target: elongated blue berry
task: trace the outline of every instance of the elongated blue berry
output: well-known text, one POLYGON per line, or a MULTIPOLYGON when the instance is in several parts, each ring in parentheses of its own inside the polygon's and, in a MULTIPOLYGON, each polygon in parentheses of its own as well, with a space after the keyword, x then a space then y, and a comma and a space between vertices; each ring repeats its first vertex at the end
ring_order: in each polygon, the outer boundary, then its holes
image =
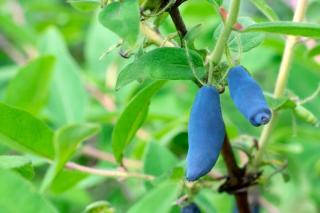
POLYGON ((223 144, 225 135, 225 128, 221 112, 219 92, 213 87, 203 86, 198 92, 194 101, 189 119, 188 130, 188 140, 189 146, 187 156, 187 169, 186 178, 190 181, 194 181, 206 174, 212 169, 216 162, 223 144))
POLYGON ((198 206, 194 203, 190 203, 190 204, 182 208, 182 209, 181 213, 201 213, 201 212, 198 206))
POLYGON ((231 97, 234 103, 240 112, 250 121, 252 125, 257 126, 261 125, 266 124, 270 121, 271 117, 271 111, 268 106, 264 96, 261 88, 258 84, 242 66, 237 66, 230 69, 227 79, 229 87, 231 97))

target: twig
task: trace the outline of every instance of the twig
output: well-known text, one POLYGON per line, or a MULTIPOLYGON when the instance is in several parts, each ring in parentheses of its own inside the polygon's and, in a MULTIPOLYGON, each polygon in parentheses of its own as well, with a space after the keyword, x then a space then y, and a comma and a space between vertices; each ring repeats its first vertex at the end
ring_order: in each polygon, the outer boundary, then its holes
POLYGON ((27 60, 27 58, 18 50, 2 35, 0 33, 0 49, 2 49, 15 63, 19 65, 23 65, 26 64, 27 60))
POLYGON ((19 2, 16 0, 12 0, 8 2, 9 4, 9 8, 13 18, 16 23, 20 25, 24 25, 26 21, 25 20, 24 10, 23 9, 19 2))
MULTIPOLYGON (((225 138, 221 153, 225 162, 225 164, 227 168, 229 177, 230 177, 230 181, 236 184, 240 182, 243 176, 244 172, 237 165, 237 163, 228 137, 226 134, 225 138)), ((250 213, 250 209, 248 199, 248 195, 247 191, 242 191, 234 194, 236 199, 237 205, 237 207, 240 213, 250 213)))
POLYGON ((114 101, 111 97, 108 96, 97 88, 95 85, 91 84, 87 84, 86 87, 87 91, 98 101, 99 101, 102 106, 108 111, 110 112, 114 112, 116 108, 114 101))
POLYGON ((319 82, 317 89, 309 96, 301 101, 300 102, 301 106, 302 105, 311 101, 315 99, 320 93, 320 84, 319 82))
MULTIPOLYGON (((284 94, 286 87, 289 75, 291 63, 293 58, 293 53, 294 47, 299 37, 292 36, 288 36, 287 39, 286 44, 277 79, 274 92, 274 98, 280 98, 284 94)), ((275 123, 277 116, 277 112, 273 112, 272 118, 268 125, 264 126, 259 141, 259 145, 260 149, 258 151, 256 155, 255 164, 255 168, 259 165, 262 159, 263 152, 270 134, 275 123)), ((293 22, 300 22, 303 20, 307 6, 308 2, 307 0, 299 0, 294 15, 293 22)))
POLYGON ((149 41, 154 43, 155 44, 159 46, 174 47, 175 47, 175 44, 163 38, 159 33, 154 30, 149 26, 146 23, 142 22, 140 26, 141 26, 141 30, 146 37, 147 37, 149 41))
POLYGON ((170 16, 176 28, 177 32, 178 32, 182 43, 180 44, 183 45, 183 43, 182 41, 184 37, 187 33, 187 30, 184 22, 179 11, 179 9, 178 7, 174 5, 169 11, 170 16))
MULTIPOLYGON (((117 164, 117 163, 113 155, 109 153, 103 152, 92 147, 87 145, 82 148, 82 153, 85 155, 101 160, 117 164)), ((142 163, 139 161, 127 159, 124 159, 123 162, 126 168, 128 168, 137 169, 142 167, 142 163)))
POLYGON ((130 178, 136 178, 140 179, 149 180, 149 181, 154 180, 155 177, 154 176, 138 173, 132 173, 121 171, 117 171, 101 169, 92 168, 80 165, 73 162, 68 162, 65 167, 69 169, 76 170, 85 173, 101 176, 108 177, 130 178))

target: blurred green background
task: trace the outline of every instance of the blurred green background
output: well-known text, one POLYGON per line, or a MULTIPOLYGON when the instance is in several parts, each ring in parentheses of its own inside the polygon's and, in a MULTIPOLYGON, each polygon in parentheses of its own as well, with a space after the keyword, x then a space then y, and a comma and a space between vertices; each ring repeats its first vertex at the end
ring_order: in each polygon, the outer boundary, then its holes
MULTIPOLYGON (((39 98, 43 98, 42 104, 35 106, 26 99, 27 110, 56 130, 68 123, 94 122, 99 124, 102 129, 97 136, 87 141, 77 152, 72 160, 81 164, 107 169, 118 167, 113 163, 94 159, 83 151, 83 147, 95 147, 111 156, 111 134, 115 121, 130 99, 142 86, 138 83, 133 83, 118 91, 114 90, 117 73, 134 58, 125 59, 120 56, 119 49, 115 49, 105 56, 102 54, 121 40, 116 35, 102 26, 97 19, 99 9, 89 12, 79 11, 63 0, 0 0, 0 102, 11 104, 15 102, 15 96, 22 95, 10 90, 10 85, 22 66, 31 59, 48 54, 54 56, 55 64, 51 78, 43 75, 43 90, 45 94, 39 94, 39 98)), ((258 190, 262 197, 262 212, 320 212, 320 132, 318 128, 293 115, 291 109, 282 110, 269 142, 268 149, 269 160, 280 164, 288 162, 288 167, 268 179, 267 177, 274 172, 276 168, 266 166, 264 173, 265 180, 258 190)), ((183 164, 187 149, 187 124, 188 116, 197 88, 191 81, 170 81, 153 97, 147 119, 126 151, 125 157, 144 163, 144 171, 159 176, 174 166, 183 164)), ((138 179, 125 180, 87 175, 73 171, 61 173, 45 196, 60 212, 82 212, 86 206, 95 201, 102 200, 108 201, 116 212, 125 212, 152 187, 138 179)), ((260 46, 242 55, 241 63, 249 70, 267 93, 272 93, 277 75, 285 40, 284 36, 268 34, 260 46)), ((320 80, 320 63, 319 58, 308 55, 310 48, 320 44, 318 40, 301 39, 295 50, 292 64, 287 93, 303 99, 309 96, 318 88, 320 80)), ((188 29, 201 23, 201 32, 196 39, 197 48, 214 48, 213 33, 220 20, 212 6, 206 0, 189 0, 180 8, 188 29)), ((262 128, 252 127, 233 106, 227 91, 222 96, 222 107, 227 129, 233 144, 237 143, 245 134, 258 138, 262 128)), ((217 193, 217 188, 222 182, 216 182, 210 187, 201 189, 195 199, 204 212, 231 212, 235 204, 232 196, 217 193)), ((43 160, 28 154, 27 158, 31 159, 36 174, 29 182, 38 188, 48 166, 43 160)), ((282 20, 291 20, 293 13, 289 2, 277 1, 267 1, 282 20)), ((249 16, 258 22, 267 20, 249 1, 242 1, 240 16, 249 16)), ((306 21, 320 24, 320 0, 310 1, 306 21)), ((320 98, 318 96, 303 106, 320 118, 320 98)), ((159 29, 164 36, 176 31, 168 16, 159 29)), ((17 153, 1 143, 0 154, 5 155, 17 153)), ((214 169, 221 174, 227 173, 220 158, 218 164, 214 169)), ((7 183, 1 182, 0 199, 7 199, 2 185, 7 183)), ((245 142, 250 146, 251 140, 248 136, 245 142)), ((174 207, 171 212, 179 212, 178 208, 174 207)), ((241 158, 239 150, 235 149, 237 156, 241 158)), ((25 84, 33 84, 25 80, 25 84)))

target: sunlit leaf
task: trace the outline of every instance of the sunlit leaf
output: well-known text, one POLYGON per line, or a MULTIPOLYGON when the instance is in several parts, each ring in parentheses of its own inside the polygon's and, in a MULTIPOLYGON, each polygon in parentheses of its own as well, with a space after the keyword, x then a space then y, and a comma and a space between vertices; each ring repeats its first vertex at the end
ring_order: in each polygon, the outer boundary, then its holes
POLYGON ((30 114, 24 111, 8 106, 4 104, 0 103, 0 142, 12 148, 20 151, 24 151, 32 153, 37 155, 48 158, 53 159, 54 155, 53 138, 53 131, 41 121, 30 114))
POLYGON ((265 0, 250 0, 266 17, 271 21, 278 21, 279 19, 278 15, 275 12, 267 3, 265 0))
POLYGON ((173 203, 177 198, 179 192, 181 188, 181 184, 178 182, 170 180, 167 180, 158 186, 148 193, 140 200, 136 203, 135 203, 133 207, 129 209, 128 213, 152 212, 155 213, 165 213, 169 212, 171 208, 173 203))
POLYGON ((29 179, 31 179, 34 175, 34 171, 32 166, 32 162, 27 158, 23 156, 13 155, 0 155, 0 168, 5 169, 10 169, 16 171, 23 176, 29 179))
POLYGON ((98 0, 68 0, 67 2, 72 5, 75 9, 86 12, 91 11, 97 9, 97 8, 100 4, 100 1, 98 0))
POLYGON ((60 129, 55 132, 54 140, 55 152, 55 157, 54 164, 49 168, 42 186, 42 190, 44 190, 48 187, 63 168, 67 161, 71 158, 73 154, 77 149, 80 144, 85 140, 96 134, 99 129, 99 126, 94 124, 75 124, 73 125, 69 125, 64 127, 60 129))
POLYGON ((0 202, 1 212, 16 212, 33 213, 37 212, 56 213, 58 212, 47 200, 38 193, 36 191, 32 184, 27 181, 19 175, 9 170, 0 169, 0 182, 2 183, 0 189, 0 195, 1 197, 0 202))
POLYGON ((165 147, 161 145, 156 142, 151 142, 148 144, 148 148, 144 159, 144 173, 157 176, 163 175, 166 172, 174 167, 178 161, 176 157, 165 147))
MULTIPOLYGON (((116 89, 119 89, 133 81, 138 80, 150 79, 159 80, 189 80, 196 79, 189 64, 185 49, 179 48, 158 48, 145 54, 138 58, 132 63, 125 67, 120 73, 118 77, 117 82, 116 89)), ((195 52, 190 50, 190 53, 197 77, 201 78, 205 75, 205 71, 202 59, 200 55, 195 52)))
POLYGON ((82 83, 80 75, 80 68, 68 52, 67 48, 61 35, 56 28, 49 28, 45 33, 40 41, 40 49, 43 54, 51 54, 55 56, 56 62, 52 84, 49 97, 49 105, 48 107, 50 119, 57 125, 67 124, 84 121, 86 108, 88 103, 88 96, 82 83))
POLYGON ((18 74, 11 80, 8 86, 5 100, 9 104, 27 111, 34 114, 38 113, 46 103, 47 101, 50 85, 52 73, 54 66, 54 57, 48 56, 44 56, 39 58, 32 61, 28 64, 19 70, 18 74))
POLYGON ((140 127, 145 120, 149 104, 151 98, 163 85, 166 81, 157 81, 152 83, 148 86, 142 89, 130 102, 120 116, 113 130, 112 137, 112 146, 114 155, 118 162, 122 162, 121 161, 123 155, 123 151, 130 142, 134 136, 136 132, 140 127))
POLYGON ((312 37, 319 38, 320 36, 320 25, 318 24, 304 23, 299 23, 284 21, 278 21, 276 22, 271 22, 259 23, 251 25, 245 28, 242 32, 265 32, 283 34, 287 35, 291 35, 307 37, 312 37))
POLYGON ((134 45, 137 41, 140 29, 140 14, 138 2, 137 0, 127 0, 119 2, 113 2, 109 4, 100 12, 99 16, 99 20, 104 26, 112 31, 118 35, 130 44, 134 45))

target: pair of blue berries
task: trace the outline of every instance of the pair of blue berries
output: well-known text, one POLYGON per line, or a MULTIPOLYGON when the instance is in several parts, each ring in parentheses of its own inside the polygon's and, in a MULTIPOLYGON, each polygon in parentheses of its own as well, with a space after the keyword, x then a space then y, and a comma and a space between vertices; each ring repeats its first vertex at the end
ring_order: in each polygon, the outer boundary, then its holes
MULTIPOLYGON (((195 181, 209 172, 213 167, 217 160, 223 144, 225 136, 225 127, 222 116, 220 102, 219 92, 212 86, 203 86, 198 92, 192 107, 188 128, 188 139, 189 147, 187 157, 187 166, 186 179, 189 181, 195 181)), ((250 121, 252 125, 259 126, 268 123, 271 118, 271 111, 267 104, 262 90, 258 84, 242 66, 235 66, 229 70, 227 78, 230 94, 233 101, 238 110, 242 113, 245 118, 250 121)))

